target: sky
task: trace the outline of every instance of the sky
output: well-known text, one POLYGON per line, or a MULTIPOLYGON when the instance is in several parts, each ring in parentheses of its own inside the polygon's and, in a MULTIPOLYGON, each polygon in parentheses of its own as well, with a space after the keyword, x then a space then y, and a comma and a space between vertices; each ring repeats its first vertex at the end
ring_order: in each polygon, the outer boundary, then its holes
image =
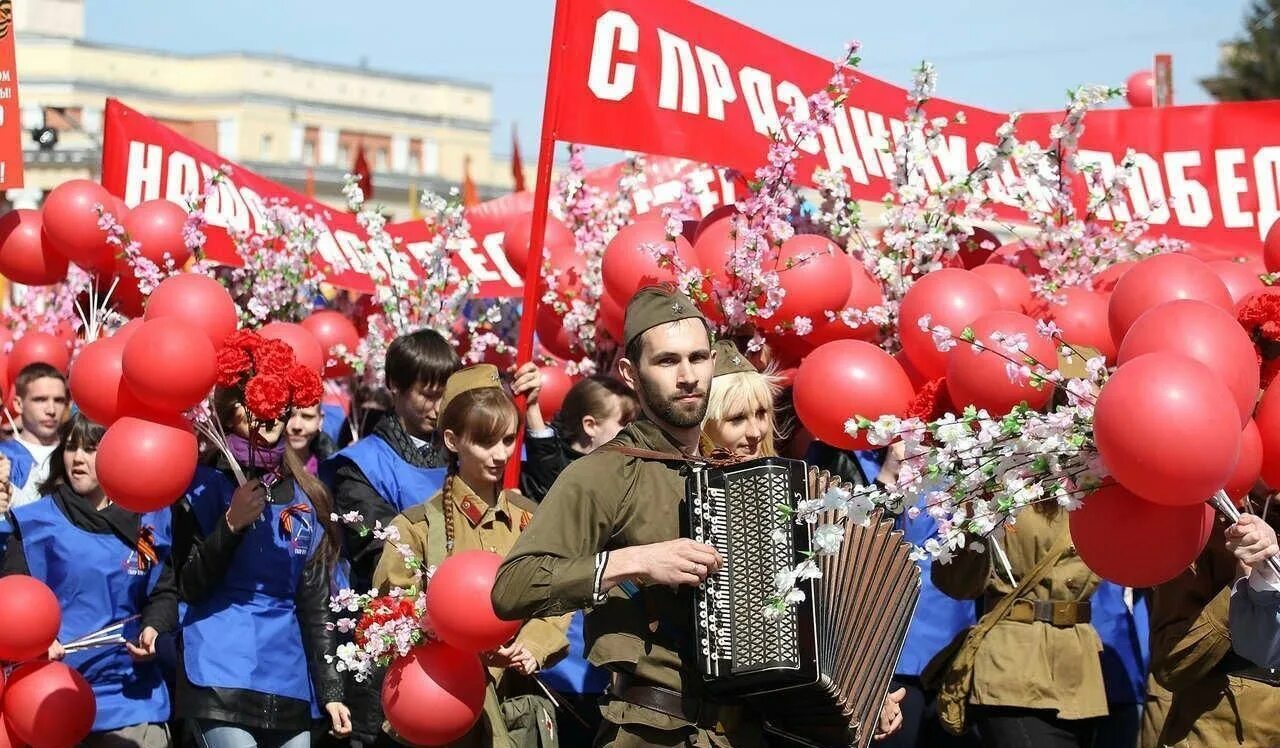
MULTIPOLYGON (((1216 71, 1220 44, 1239 34, 1248 0, 907 0, 872 2, 861 0, 702 0, 703 5, 807 51, 834 59, 850 39, 862 40, 864 72, 906 87, 913 67, 925 58, 936 64, 939 76, 938 95, 972 106, 1001 111, 1050 110, 1062 105, 1067 89, 1083 83, 1121 84, 1134 71, 1150 68, 1154 53, 1173 54, 1175 103, 1192 104, 1210 101, 1196 81, 1216 71)), ((376 70, 448 77, 488 84, 493 89, 493 153, 509 154, 512 122, 518 124, 522 152, 527 163, 536 157, 554 0, 357 0, 220 0, 216 2, 158 2, 154 0, 86 0, 86 33, 92 41, 191 53, 241 51, 282 54, 335 64, 365 64, 376 70)))

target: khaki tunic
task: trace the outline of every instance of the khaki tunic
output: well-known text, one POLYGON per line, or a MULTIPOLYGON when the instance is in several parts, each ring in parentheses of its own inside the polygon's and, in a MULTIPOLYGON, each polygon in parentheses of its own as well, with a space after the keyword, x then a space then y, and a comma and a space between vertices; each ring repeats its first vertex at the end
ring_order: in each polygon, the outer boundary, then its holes
MULTIPOLYGON (((505 556, 511 551, 523 529, 529 525, 536 505, 515 491, 503 491, 492 508, 459 479, 452 479, 452 510, 454 551, 484 550, 505 556)), ((507 748, 512 745, 502 713, 503 698, 523 694, 540 694, 536 684, 528 678, 502 668, 489 668, 489 684, 483 715, 473 730, 461 739, 448 745, 454 748, 489 746, 507 748)), ((568 642, 565 635, 569 622, 568 616, 553 618, 534 618, 526 622, 517 633, 516 642, 524 646, 538 661, 540 668, 553 664, 567 652, 568 642)), ((392 525, 399 531, 400 539, 425 566, 438 566, 444 559, 430 557, 428 510, 425 504, 408 509, 393 520, 392 525)), ((392 587, 407 588, 415 584, 413 571, 406 566, 404 556, 388 541, 374 573, 373 582, 384 595, 392 587)), ((446 516, 444 491, 435 494, 427 503, 446 516)), ((535 724, 554 719, 554 713, 529 715, 535 724)))
MULTIPOLYGON (((645 587, 637 598, 629 598, 621 588, 612 589, 603 603, 593 606, 595 559, 597 552, 674 540, 680 536, 679 508, 685 494, 684 462, 634 458, 604 447, 575 461, 563 472, 541 504, 538 513, 500 569, 493 595, 495 611, 509 618, 556 615, 585 608, 584 638, 589 661, 695 698, 702 697, 702 680, 692 664, 681 659, 681 628, 692 608, 691 588, 645 587)), ((764 745, 759 726, 735 712, 713 734, 695 729, 689 722, 630 703, 612 700, 602 709, 606 720, 623 728, 615 738, 606 729, 605 742, 614 745, 764 745)), ((681 447, 653 422, 642 418, 624 428, 612 444, 679 455, 681 447)))
MULTIPOLYGON (((1101 640, 1089 623, 1059 628, 1044 622, 1025 623, 1006 620, 997 622, 980 645, 976 655, 970 704, 1052 710, 1062 719, 1081 719, 1107 715, 1108 709, 1100 660, 1101 640)), ((984 552, 962 551, 948 564, 932 564, 933 581, 941 591, 958 599, 972 599, 982 596, 1003 597, 1015 590, 1001 561, 996 558, 994 547, 984 552)), ((1019 581, 1050 551, 1060 533, 1069 532, 1066 510, 1049 519, 1032 508, 1018 514, 1016 524, 1009 526, 1001 543, 1014 575, 1019 581)), ((1063 555, 1025 599, 1063 602, 1088 600, 1100 582, 1071 547, 1063 555)))
POLYGON ((1228 615, 1231 587, 1237 577, 1236 561, 1226 548, 1223 532, 1227 523, 1220 515, 1209 543, 1195 563, 1180 576, 1154 589, 1152 612, 1152 672, 1156 679, 1174 694, 1157 745, 1184 748, 1242 746, 1273 748, 1280 745, 1280 688, 1228 674, 1220 665, 1231 649, 1228 615))

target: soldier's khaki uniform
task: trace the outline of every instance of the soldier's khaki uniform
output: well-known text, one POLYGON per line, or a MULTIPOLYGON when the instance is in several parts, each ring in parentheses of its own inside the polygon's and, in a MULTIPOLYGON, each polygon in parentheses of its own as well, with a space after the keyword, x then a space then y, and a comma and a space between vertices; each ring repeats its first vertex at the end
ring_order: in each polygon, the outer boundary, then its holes
POLYGON ((1232 653, 1228 617, 1231 588, 1238 574, 1235 559, 1226 548, 1223 532, 1228 523, 1219 516, 1208 545, 1192 567, 1175 579, 1156 588, 1152 607, 1152 672, 1156 679, 1172 692, 1172 702, 1157 745, 1184 748, 1239 746, 1266 748, 1280 747, 1280 688, 1244 675, 1268 675, 1232 653))
POLYGON ((764 746, 762 728, 748 712, 734 705, 715 705, 702 698, 700 676, 680 653, 691 651, 687 625, 692 607, 691 588, 645 587, 632 596, 619 586, 610 591, 605 602, 592 607, 596 554, 601 551, 673 540, 679 537, 679 508, 685 493, 685 464, 679 460, 680 446, 653 422, 642 418, 623 429, 613 443, 574 462, 562 473, 499 572, 492 599, 499 614, 509 617, 552 616, 587 607, 584 630, 588 659, 594 664, 610 668, 615 674, 615 687, 602 709, 606 725, 596 745, 621 746, 764 746), (683 714, 678 716, 626 701, 625 680, 635 687, 664 689, 684 696, 683 714), (614 445, 672 454, 671 461, 633 457, 611 450, 614 445))
MULTIPOLYGON (((443 522, 445 517, 452 517, 453 553, 479 549, 507 556, 533 515, 535 504, 514 491, 501 492, 496 506, 490 506, 471 491, 462 480, 453 478, 449 500, 452 505, 446 509, 444 492, 438 492, 429 502, 408 509, 392 521, 402 541, 425 566, 437 566, 445 560, 443 527, 432 527, 432 522, 443 522)), ((521 748, 528 746, 557 746, 554 706, 531 679, 508 669, 490 668, 484 713, 474 729, 460 740, 450 744, 451 748, 521 748)), ((567 651, 567 616, 552 619, 534 618, 524 623, 515 640, 529 650, 542 668, 553 663, 567 651)), ((388 541, 375 572, 374 583, 384 594, 392 587, 407 588, 415 584, 412 570, 406 566, 404 556, 388 541)))
MULTIPOLYGON (((974 661, 969 704, 1051 710, 1064 721, 1104 716, 1108 711, 1100 660, 1102 644, 1094 628, 1086 622, 1085 605, 1100 581, 1086 566, 1070 546, 1022 600, 1064 602, 1059 622, 1034 621, 1034 603, 1017 603, 1010 617, 997 623, 982 642, 974 661)), ((1015 587, 993 548, 983 552, 962 551, 949 564, 932 564, 933 581, 941 591, 960 600, 986 596, 988 611, 995 601, 1012 593, 1015 587)), ((1015 579, 1019 582, 1047 555, 1062 533, 1068 533, 1068 514, 1064 509, 1051 519, 1029 507, 1018 515, 1016 524, 1008 527, 1001 542, 1015 579)))

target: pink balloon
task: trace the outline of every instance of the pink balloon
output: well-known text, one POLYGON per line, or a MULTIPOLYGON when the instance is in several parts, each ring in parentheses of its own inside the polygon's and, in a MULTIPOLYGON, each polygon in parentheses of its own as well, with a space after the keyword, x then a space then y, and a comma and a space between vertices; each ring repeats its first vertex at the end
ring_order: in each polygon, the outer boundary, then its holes
POLYGON ((1130 106, 1136 108, 1148 108, 1153 106, 1155 101, 1155 76, 1150 70, 1141 70, 1130 75, 1126 81, 1126 99, 1130 106))
POLYGON ((1266 288, 1259 277, 1267 272, 1260 262, 1238 262, 1230 260, 1216 260, 1208 263, 1209 267, 1217 274, 1228 290, 1234 303, 1238 304, 1254 292, 1266 288))
POLYGON ((899 333, 904 351, 919 371, 929 379, 943 376, 946 369, 946 354, 938 350, 931 333, 921 329, 919 323, 924 316, 929 315, 931 326, 943 326, 948 328, 954 336, 959 336, 965 327, 984 314, 1000 309, 1000 301, 989 282, 969 271, 952 268, 946 268, 926 274, 906 292, 901 302, 899 320, 899 333))
POLYGON ((859 416, 874 420, 885 414, 904 415, 915 395, 910 381, 900 365, 879 347, 861 341, 843 340, 828 343, 814 350, 804 358, 795 377, 793 393, 797 416, 814 437, 842 449, 863 449, 867 447, 865 431, 853 437, 845 431, 846 420, 859 416))
POLYGON ((676 269, 670 264, 662 265, 645 246, 650 244, 673 252, 686 265, 692 265, 693 249, 682 235, 668 240, 664 223, 659 220, 641 220, 622 228, 610 241, 603 255, 601 272, 607 293, 618 298, 629 298, 644 286, 676 280, 676 269))
POLYGON ((822 319, 825 311, 839 311, 849 297, 852 287, 848 256, 836 245, 825 237, 811 234, 793 236, 782 244, 776 266, 780 286, 787 291, 773 317, 780 324, 790 322, 797 316, 804 316, 811 320, 822 319))
MULTIPOLYGON (((838 312, 844 309, 855 309, 865 312, 869 309, 884 304, 883 292, 880 285, 867 271, 859 260, 847 255, 851 278, 851 283, 849 295, 840 308, 831 310, 838 312)), ((874 324, 866 323, 853 327, 847 325, 839 315, 833 320, 827 320, 825 314, 813 321, 813 329, 810 334, 803 337, 814 347, 836 340, 847 339, 872 340, 878 335, 878 329, 874 324)))
POLYGON ((1029 356, 1050 371, 1057 367, 1057 355, 1055 345, 1050 339, 1038 333, 1036 321, 1024 314, 1008 311, 997 311, 981 316, 970 325, 976 338, 985 348, 980 351, 962 341, 949 353, 946 375, 947 389, 952 401, 959 409, 972 404, 997 416, 1006 414, 1023 401, 1033 409, 1041 409, 1053 395, 1053 386, 1043 382, 1035 386, 1029 377, 1011 380, 1008 370, 1010 366, 1029 365, 1034 372, 1037 367, 1024 359, 1029 356), (1011 353, 994 339, 998 336, 1021 336, 1029 346, 1024 354, 1011 353))
POLYGON ((1029 279, 1015 267, 1003 264, 983 264, 972 268, 972 272, 990 283, 1000 301, 1002 308, 1011 311, 1022 312, 1032 304, 1032 291, 1029 279))
POLYGON ((1146 311, 1164 302, 1179 299, 1196 299, 1210 303, 1232 313, 1235 306, 1225 285, 1206 263, 1180 253, 1168 253, 1154 256, 1141 261, 1122 276, 1109 300, 1108 322, 1112 337, 1118 346, 1129 328, 1146 311))

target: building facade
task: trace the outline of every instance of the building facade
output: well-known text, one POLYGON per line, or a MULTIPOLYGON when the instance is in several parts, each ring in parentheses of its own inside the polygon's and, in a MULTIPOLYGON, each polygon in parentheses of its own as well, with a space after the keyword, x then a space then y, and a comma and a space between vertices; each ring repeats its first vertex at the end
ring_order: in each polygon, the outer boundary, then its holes
POLYGON ((397 220, 410 216, 410 195, 423 188, 442 193, 460 185, 467 167, 483 200, 513 189, 509 160, 491 155, 492 93, 487 85, 424 76, 404 75, 278 56, 238 52, 190 55, 94 43, 86 40, 83 0, 25 0, 14 7, 19 87, 24 132, 25 190, 11 190, 7 200, 16 207, 35 205, 45 191, 68 179, 99 177, 103 107, 107 97, 114 97, 244 167, 301 192, 313 189, 317 200, 341 205, 340 185, 361 146, 373 173, 375 199, 397 220), (36 142, 42 130, 46 143, 36 142))

